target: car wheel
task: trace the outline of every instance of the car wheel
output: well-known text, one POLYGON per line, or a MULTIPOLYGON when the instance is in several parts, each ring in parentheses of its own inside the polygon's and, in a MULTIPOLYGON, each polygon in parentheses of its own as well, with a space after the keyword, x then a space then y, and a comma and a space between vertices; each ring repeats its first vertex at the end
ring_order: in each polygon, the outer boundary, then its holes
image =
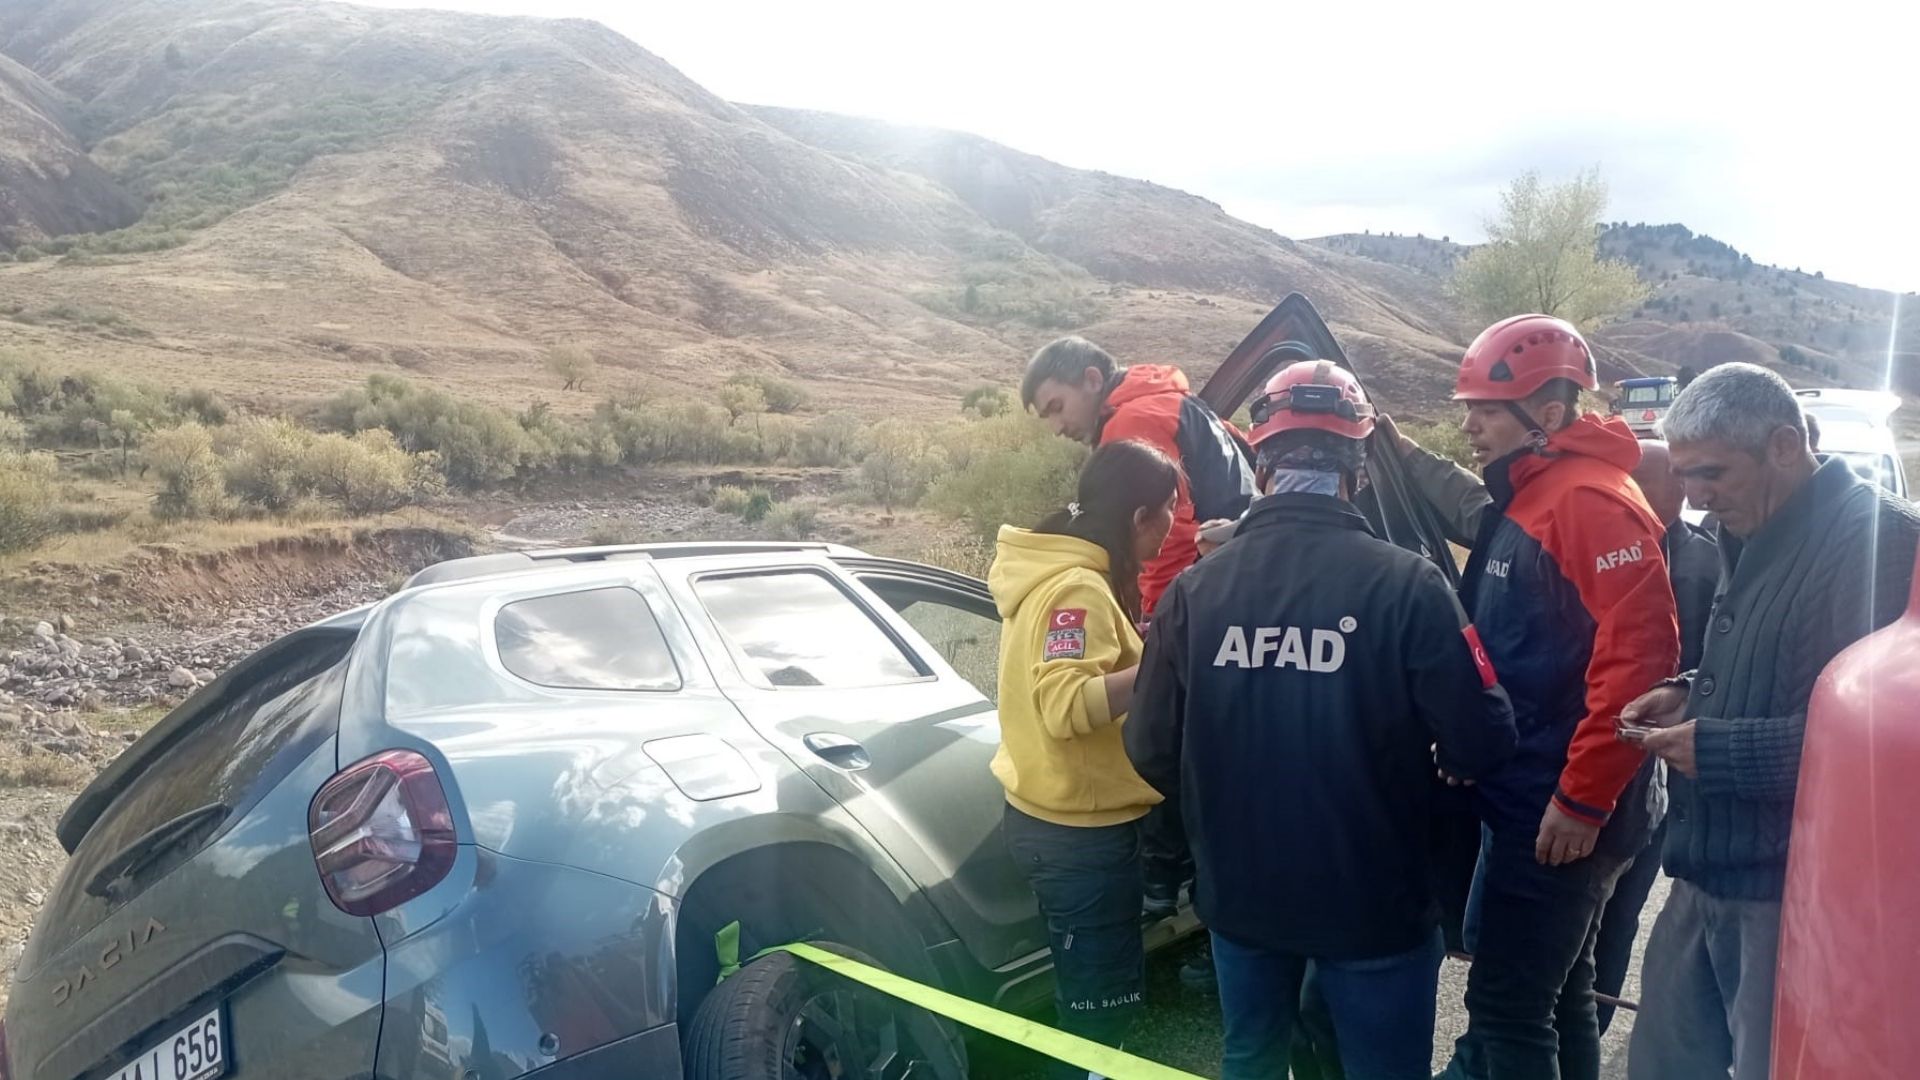
MULTIPOLYGON (((931 1015, 787 954, 778 951, 752 961, 721 982, 704 1000, 690 1025, 684 1053, 688 1080, 965 1080, 964 1050, 949 1027, 931 1015)), ((875 962, 846 946, 815 943, 867 963, 875 962)))

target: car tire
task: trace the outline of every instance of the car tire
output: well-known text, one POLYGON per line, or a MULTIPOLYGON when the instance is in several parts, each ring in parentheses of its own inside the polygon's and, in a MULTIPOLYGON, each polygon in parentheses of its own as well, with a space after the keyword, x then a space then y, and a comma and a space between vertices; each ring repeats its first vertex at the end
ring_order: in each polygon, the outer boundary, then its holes
MULTIPOLYGON (((966 1080, 965 1049, 951 1027, 937 1017, 783 952, 775 952, 751 961, 709 993, 695 1015, 686 1037, 684 1055, 686 1080, 837 1080, 874 1077, 892 1080, 966 1080)), ((832 943, 814 944, 872 965, 874 961, 855 950, 832 943)))

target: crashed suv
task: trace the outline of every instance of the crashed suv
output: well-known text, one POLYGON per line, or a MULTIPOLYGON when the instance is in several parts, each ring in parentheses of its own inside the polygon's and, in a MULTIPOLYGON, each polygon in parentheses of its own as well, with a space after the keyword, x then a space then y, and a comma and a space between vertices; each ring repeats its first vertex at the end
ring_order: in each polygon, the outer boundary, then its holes
MULTIPOLYGON (((0 1080, 206 1080, 211 1077, 340 1078, 747 1080, 964 1076, 967 1050, 952 1026, 775 952, 721 982, 720 932, 738 922, 739 956, 798 939, 816 942, 976 1000, 1024 1010, 1051 993, 1046 931, 1029 888, 998 835, 1004 796, 987 766, 1000 736, 994 700, 1001 622, 982 582, 943 570, 820 544, 725 544, 594 548, 475 556, 426 568, 390 598, 289 634, 220 676, 147 732, 76 798, 57 828, 70 858, 21 955, 0 1042, 0 1080)), ((1303 298, 1291 297, 1223 365, 1201 397, 1228 413, 1273 369, 1305 352, 1338 358, 1338 348, 1303 298)), ((1453 568, 1438 530, 1412 510, 1389 456, 1372 464, 1369 511, 1378 531, 1453 568)), ((1195 927, 1186 911, 1144 928, 1151 948, 1195 927)))

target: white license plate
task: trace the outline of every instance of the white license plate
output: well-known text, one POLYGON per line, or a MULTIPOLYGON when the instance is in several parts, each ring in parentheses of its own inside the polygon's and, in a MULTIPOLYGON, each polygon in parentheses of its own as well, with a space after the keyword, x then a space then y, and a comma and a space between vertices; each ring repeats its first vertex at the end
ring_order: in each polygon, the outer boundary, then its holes
POLYGON ((111 1080, 205 1080, 223 1075, 227 1069, 227 1057, 220 1009, 216 1008, 152 1047, 111 1075, 111 1080))

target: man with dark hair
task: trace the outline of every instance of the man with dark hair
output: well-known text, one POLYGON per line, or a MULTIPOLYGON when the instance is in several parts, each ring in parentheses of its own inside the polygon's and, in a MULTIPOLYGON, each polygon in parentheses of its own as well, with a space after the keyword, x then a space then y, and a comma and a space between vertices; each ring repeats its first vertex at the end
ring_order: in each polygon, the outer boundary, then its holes
POLYGON ((1144 441, 1172 457, 1184 473, 1173 529, 1159 556, 1143 566, 1140 581, 1143 611, 1150 616, 1170 581, 1198 558, 1197 521, 1238 518, 1247 508, 1254 490, 1252 471, 1244 441, 1201 400, 1189 393, 1189 383, 1179 368, 1144 364, 1120 369, 1103 349, 1082 338, 1069 335, 1044 346, 1031 359, 1021 385, 1022 403, 1060 435, 1096 446, 1125 439, 1144 441))
POLYGON ((1225 1033, 1223 1076, 1229 1080, 1284 1078, 1309 969, 1337 1030, 1345 1075, 1368 1080, 1428 1080, 1441 942, 1428 876, 1428 817, 1435 765, 1460 781, 1487 776, 1514 745, 1513 713, 1444 577, 1430 561, 1374 536, 1350 500, 1364 484, 1365 440, 1374 423, 1371 407, 1352 374, 1327 361, 1306 361, 1275 375, 1254 410, 1260 482, 1264 492, 1227 544, 1175 581, 1148 637, 1123 738, 1138 774, 1184 809, 1197 864, 1196 907, 1211 931, 1225 1033))
POLYGON ((1622 734, 1667 762, 1672 806, 1662 861, 1675 882, 1645 949, 1641 1004, 1630 1043, 1631 1080, 1689 1080, 1704 1077, 1762 1080, 1769 1076, 1781 910, 1803 737, 1815 681, 1839 651, 1898 618, 1909 595, 1920 517, 1912 505, 1853 473, 1845 461, 1814 457, 1799 402, 1781 376, 1752 364, 1725 364, 1707 371, 1683 391, 1660 425, 1688 502, 1715 517, 1722 574, 1697 668, 1648 692, 1624 709, 1622 734))
MULTIPOLYGON (((1448 1074, 1471 1077, 1595 1080, 1599 1071, 1599 1039, 1593 992, 1595 942, 1602 908, 1626 862, 1646 846, 1659 807, 1652 766, 1614 735, 1620 711, 1640 690, 1676 670, 1679 650, 1674 598, 1660 546, 1661 527, 1629 475, 1641 451, 1623 420, 1578 414, 1578 392, 1599 385, 1591 352, 1574 326, 1541 314, 1497 322, 1474 340, 1463 357, 1454 397, 1467 407, 1462 425, 1492 501, 1479 516, 1461 595, 1514 704, 1520 749, 1509 762, 1474 788, 1484 839, 1467 912, 1466 944, 1474 956, 1466 996, 1470 1022, 1448 1074)), ((1408 475, 1425 499, 1458 522, 1472 477, 1443 459, 1414 452, 1408 475)))

